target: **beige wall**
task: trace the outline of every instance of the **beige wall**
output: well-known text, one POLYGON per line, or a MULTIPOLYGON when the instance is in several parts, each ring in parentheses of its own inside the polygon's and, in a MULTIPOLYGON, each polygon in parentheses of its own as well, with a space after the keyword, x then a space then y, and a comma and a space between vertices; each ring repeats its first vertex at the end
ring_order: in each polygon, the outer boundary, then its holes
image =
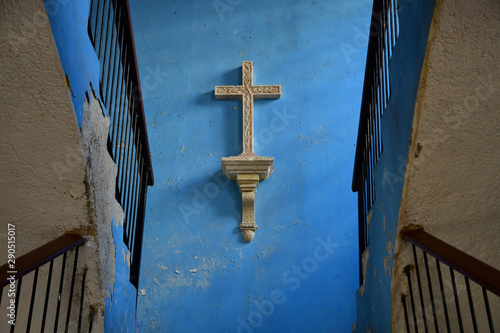
POLYGON ((43 3, 43 1, 3 1, 0 10, 0 48, 1 52, 0 65, 0 152, 0 209, 3 221, 0 236, 5 240, 7 223, 15 224, 17 233, 17 254, 21 255, 63 234, 66 230, 85 228, 89 227, 86 191, 84 181, 85 163, 80 143, 79 131, 57 51, 43 3))
MULTIPOLYGON (((499 216, 500 212, 500 116, 500 60, 500 3, 496 0, 437 0, 424 66, 422 73, 414 120, 399 222, 399 229, 412 224, 423 226, 426 231, 500 270, 499 216)), ((393 332, 400 332, 401 327, 400 294, 407 286, 401 270, 411 261, 409 246, 401 247, 402 243, 398 240, 395 251, 393 290, 393 332)), ((496 322, 500 326, 500 319, 497 315, 496 322)))
MULTIPOLYGON (((16 257, 20 256, 70 231, 74 231, 86 235, 88 242, 80 251, 77 281, 80 281, 84 266, 88 267, 86 303, 84 310, 84 317, 88 316, 90 305, 97 311, 94 329, 102 331, 105 299, 114 280, 114 265, 115 255, 112 241, 111 216, 118 222, 122 217, 122 212, 114 197, 115 166, 106 149, 106 142, 109 120, 104 117, 100 104, 90 92, 84 108, 84 131, 80 134, 70 96, 71 91, 62 69, 43 1, 33 0, 13 1, 8 0, 0 2, 0 197, 0 246, 6 244, 7 224, 16 225, 16 257)), ((33 276, 27 276, 23 281, 24 288, 20 298, 29 297, 33 276)), ((18 312, 21 327, 26 324, 26 310, 21 307, 18 312)), ((46 279, 43 268, 37 285, 44 286, 46 279)), ((6 329, 7 321, 3 320, 0 326, 0 332, 6 329)), ((6 255, 0 259, 0 266, 8 261, 6 255)), ((33 319, 35 324, 40 321, 40 316, 35 314, 33 319)), ((79 286, 75 290, 75 300, 79 295, 79 286)), ((49 305, 49 315, 55 306, 49 305)), ((57 293, 55 286, 50 293, 57 293)), ((2 302, 8 300, 5 293, 2 302)), ((54 270, 59 271, 56 261, 54 270)), ((84 328, 89 323, 84 321, 84 328)))

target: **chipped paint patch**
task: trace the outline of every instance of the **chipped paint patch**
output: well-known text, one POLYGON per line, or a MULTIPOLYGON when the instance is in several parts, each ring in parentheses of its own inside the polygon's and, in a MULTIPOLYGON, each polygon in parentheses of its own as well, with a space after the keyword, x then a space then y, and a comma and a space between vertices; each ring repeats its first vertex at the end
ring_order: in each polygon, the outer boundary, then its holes
POLYGON ((390 230, 388 238, 386 244, 386 252, 389 254, 385 257, 384 258, 384 271, 386 276, 392 274, 392 269, 390 265, 392 260, 392 230, 390 230))
POLYGON ((386 244, 386 249, 387 253, 391 254, 392 252, 392 228, 391 230, 388 237, 386 244))
POLYGON ((367 248, 363 253, 362 257, 362 261, 363 279, 363 283, 358 290, 359 293, 362 297, 365 290, 366 278, 367 272, 369 265, 368 266, 369 254, 369 248, 367 248))
POLYGON ((125 264, 126 262, 127 264, 127 266, 130 267, 130 252, 124 247, 122 247, 122 252, 125 264))

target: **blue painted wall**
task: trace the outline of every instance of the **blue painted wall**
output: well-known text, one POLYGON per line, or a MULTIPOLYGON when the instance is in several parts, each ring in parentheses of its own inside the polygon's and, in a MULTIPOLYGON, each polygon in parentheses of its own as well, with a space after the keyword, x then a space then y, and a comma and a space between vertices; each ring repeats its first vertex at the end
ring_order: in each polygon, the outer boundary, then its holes
POLYGON ((375 168, 375 184, 376 200, 372 207, 369 231, 370 243, 368 247, 369 254, 368 265, 365 281, 365 289, 363 294, 357 293, 357 320, 355 332, 391 332, 391 293, 392 271, 398 219, 404 181, 406 163, 409 147, 409 141, 422 65, 424 60, 428 37, 435 1, 399 0, 399 37, 390 62, 391 97, 381 121, 382 127, 383 152, 375 168))
MULTIPOLYGON (((83 106, 86 100, 86 95, 95 94, 100 101, 105 115, 109 114, 102 102, 99 92, 99 61, 87 33, 87 26, 90 4, 90 0, 69 1, 65 0, 44 0, 46 10, 57 47, 63 70, 67 77, 69 88, 69 93, 72 100, 77 123, 81 128, 83 116, 83 106)), ((115 280, 112 285, 104 286, 109 291, 111 296, 105 300, 105 328, 107 332, 133 332, 136 320, 136 308, 137 292, 134 286, 129 282, 130 268, 124 259, 128 252, 123 241, 123 228, 122 223, 116 223, 109 221, 109 227, 112 231, 115 245, 115 280)))
POLYGON ((355 293, 358 286, 357 201, 350 189, 372 3, 368 0, 316 1, 311 2, 258 0, 182 1, 148 1, 130 0, 133 25, 156 182, 148 194, 140 288, 144 295, 139 297, 138 314, 145 332, 294 332, 349 332, 355 319, 355 293), (282 84, 282 98, 278 100, 258 100, 255 104, 255 151, 262 156, 275 156, 274 173, 258 187, 256 199, 256 221, 259 227, 253 243, 245 243, 238 228, 241 218, 241 197, 234 182, 229 182, 221 172, 221 157, 238 155, 241 151, 241 105, 239 101, 214 100, 214 85, 241 85, 241 63, 246 60, 254 61, 254 84, 282 84))
MULTIPOLYGON (((113 242, 115 247, 115 280, 112 287, 112 293, 111 297, 105 300, 105 319, 104 324, 105 332, 135 332, 136 320, 136 311, 137 291, 134 285, 131 284, 129 279, 130 273, 130 266, 127 259, 130 255, 130 253, 123 241, 123 224, 112 221, 113 242)), ((137 324, 140 328, 140 323, 138 320, 137 324)))

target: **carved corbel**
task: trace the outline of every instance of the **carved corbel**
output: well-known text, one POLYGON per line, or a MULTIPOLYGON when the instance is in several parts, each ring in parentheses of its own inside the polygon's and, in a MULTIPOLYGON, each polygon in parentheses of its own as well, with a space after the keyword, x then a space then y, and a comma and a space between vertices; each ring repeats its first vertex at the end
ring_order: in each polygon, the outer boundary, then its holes
POLYGON ((267 179, 273 170, 274 157, 248 156, 240 156, 222 158, 222 167, 223 171, 230 180, 235 180, 242 196, 242 220, 239 227, 246 242, 251 242, 255 236, 255 232, 258 227, 255 221, 255 194, 260 181, 267 179))

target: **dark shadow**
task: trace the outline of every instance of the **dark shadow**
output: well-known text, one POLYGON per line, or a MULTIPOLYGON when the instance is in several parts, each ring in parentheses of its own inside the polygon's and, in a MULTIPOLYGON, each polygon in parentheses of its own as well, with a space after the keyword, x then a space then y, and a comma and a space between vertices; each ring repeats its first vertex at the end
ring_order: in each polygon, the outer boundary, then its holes
POLYGON ((241 85, 242 83, 242 68, 240 65, 239 67, 229 70, 222 74, 221 79, 221 83, 216 85, 241 85))
MULTIPOLYGON (((240 100, 222 99, 215 99, 215 94, 213 90, 211 92, 211 100, 215 103, 220 103, 222 111, 226 113, 223 117, 224 121, 222 125, 227 134, 225 152, 226 156, 235 156, 240 154, 242 150, 242 104, 240 100)), ((216 81, 221 83, 216 85, 242 85, 242 68, 240 67, 227 71, 221 75, 220 81, 216 81)))
POLYGON ((236 224, 233 230, 233 234, 241 236, 237 239, 241 242, 246 243, 244 240, 238 227, 241 222, 241 214, 242 208, 241 195, 237 187, 236 182, 229 180, 223 173, 221 169, 219 170, 211 170, 212 177, 207 181, 218 185, 220 191, 217 197, 213 198, 214 215, 219 216, 230 217, 231 224, 223 227, 229 228, 235 224, 236 224))

